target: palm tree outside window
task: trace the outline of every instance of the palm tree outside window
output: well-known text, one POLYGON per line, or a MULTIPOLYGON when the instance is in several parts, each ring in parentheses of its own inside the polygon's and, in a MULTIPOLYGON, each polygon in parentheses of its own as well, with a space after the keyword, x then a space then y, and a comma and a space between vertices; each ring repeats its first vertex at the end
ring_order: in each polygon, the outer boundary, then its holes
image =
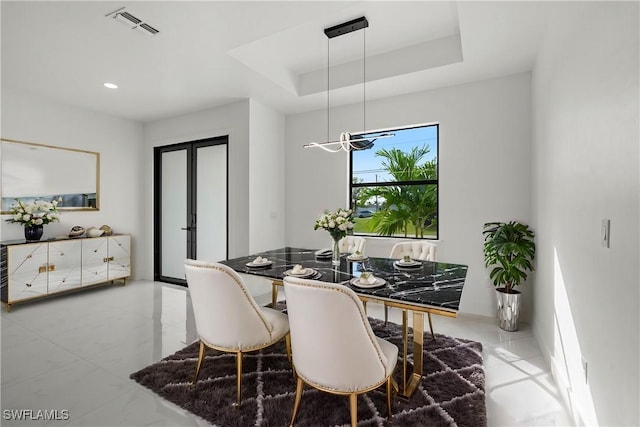
POLYGON ((439 128, 438 123, 362 134, 364 139, 373 138, 383 132, 393 132, 394 137, 375 140, 373 147, 367 150, 351 151, 351 179, 350 192, 355 221, 354 234, 427 239, 438 239, 438 156, 439 128))

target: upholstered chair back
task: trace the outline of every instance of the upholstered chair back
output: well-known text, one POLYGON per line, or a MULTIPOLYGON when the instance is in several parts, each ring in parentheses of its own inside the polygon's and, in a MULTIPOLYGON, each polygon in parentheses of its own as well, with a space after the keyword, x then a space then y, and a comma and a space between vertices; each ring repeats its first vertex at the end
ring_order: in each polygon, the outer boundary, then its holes
MULTIPOLYGON (((364 311, 363 304, 352 290, 343 285, 286 276, 284 282, 290 328, 293 363, 297 373, 306 383, 327 391, 338 391, 352 393, 369 388, 385 380, 391 373, 397 360, 389 361, 372 330, 364 311)), ((397 347, 394 354, 397 359, 397 347)))
MULTIPOLYGON (((185 261, 185 269, 195 320, 197 332, 201 340, 215 347, 219 347, 231 350, 244 351, 254 347, 261 348, 265 345, 257 345, 273 341, 272 336, 274 325, 269 321, 248 291, 242 278, 233 270, 226 265, 189 259, 185 261)), ((278 331, 281 337, 283 333, 278 331)))
POLYGON ((436 261, 436 253, 437 245, 432 242, 424 240, 415 240, 417 241, 400 242, 395 244, 392 249, 390 254, 390 258, 400 259, 407 255, 414 259, 430 261, 436 261))
POLYGON ((348 253, 352 254, 358 251, 364 254, 364 250, 366 241, 364 237, 359 236, 355 236, 349 235, 340 240, 339 243, 340 253, 348 253))

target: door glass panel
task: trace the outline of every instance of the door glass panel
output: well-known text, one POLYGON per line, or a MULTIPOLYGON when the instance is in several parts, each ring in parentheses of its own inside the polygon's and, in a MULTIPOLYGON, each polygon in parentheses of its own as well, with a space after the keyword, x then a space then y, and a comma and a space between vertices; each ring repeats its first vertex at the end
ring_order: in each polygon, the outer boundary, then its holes
POLYGON ((187 231, 183 229, 188 226, 187 221, 187 149, 162 153, 162 167, 161 224, 162 229, 161 246, 161 276, 179 279, 184 279, 184 261, 187 256, 187 231))
POLYGON ((197 221, 197 258, 201 260, 212 261, 227 259, 227 144, 223 144, 197 148, 197 205, 196 209, 197 221))

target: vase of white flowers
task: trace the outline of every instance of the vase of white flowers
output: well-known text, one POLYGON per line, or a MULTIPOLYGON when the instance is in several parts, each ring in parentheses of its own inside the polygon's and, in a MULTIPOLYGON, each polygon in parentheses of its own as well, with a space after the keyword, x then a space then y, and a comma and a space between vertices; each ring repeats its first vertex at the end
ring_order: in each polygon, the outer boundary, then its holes
POLYGON ((340 265, 340 256, 339 241, 347 235, 352 230, 354 225, 352 219, 352 210, 341 208, 334 212, 325 211, 323 215, 317 219, 314 226, 314 230, 321 229, 328 231, 333 240, 332 251, 332 265, 340 265))
POLYGON ((53 222, 58 222, 60 218, 57 208, 60 198, 52 201, 47 201, 40 199, 27 203, 17 199, 15 203, 11 205, 9 212, 12 217, 6 220, 11 223, 21 223, 24 227, 25 240, 29 241, 39 241, 43 233, 43 225, 53 222))

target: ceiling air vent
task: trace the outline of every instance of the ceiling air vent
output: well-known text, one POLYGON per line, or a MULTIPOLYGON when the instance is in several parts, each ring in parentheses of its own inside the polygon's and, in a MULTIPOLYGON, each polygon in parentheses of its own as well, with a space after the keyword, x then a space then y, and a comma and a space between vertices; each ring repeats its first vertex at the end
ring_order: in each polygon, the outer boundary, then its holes
POLYGON ((158 33, 160 31, 145 23, 143 23, 139 25, 138 29, 144 32, 146 31, 147 32, 151 35, 154 35, 158 33))
POLYGON ((124 6, 104 16, 109 17, 121 23, 125 24, 128 28, 132 29, 136 29, 140 32, 146 35, 150 36, 158 34, 159 30, 150 25, 139 18, 126 11, 124 6))

